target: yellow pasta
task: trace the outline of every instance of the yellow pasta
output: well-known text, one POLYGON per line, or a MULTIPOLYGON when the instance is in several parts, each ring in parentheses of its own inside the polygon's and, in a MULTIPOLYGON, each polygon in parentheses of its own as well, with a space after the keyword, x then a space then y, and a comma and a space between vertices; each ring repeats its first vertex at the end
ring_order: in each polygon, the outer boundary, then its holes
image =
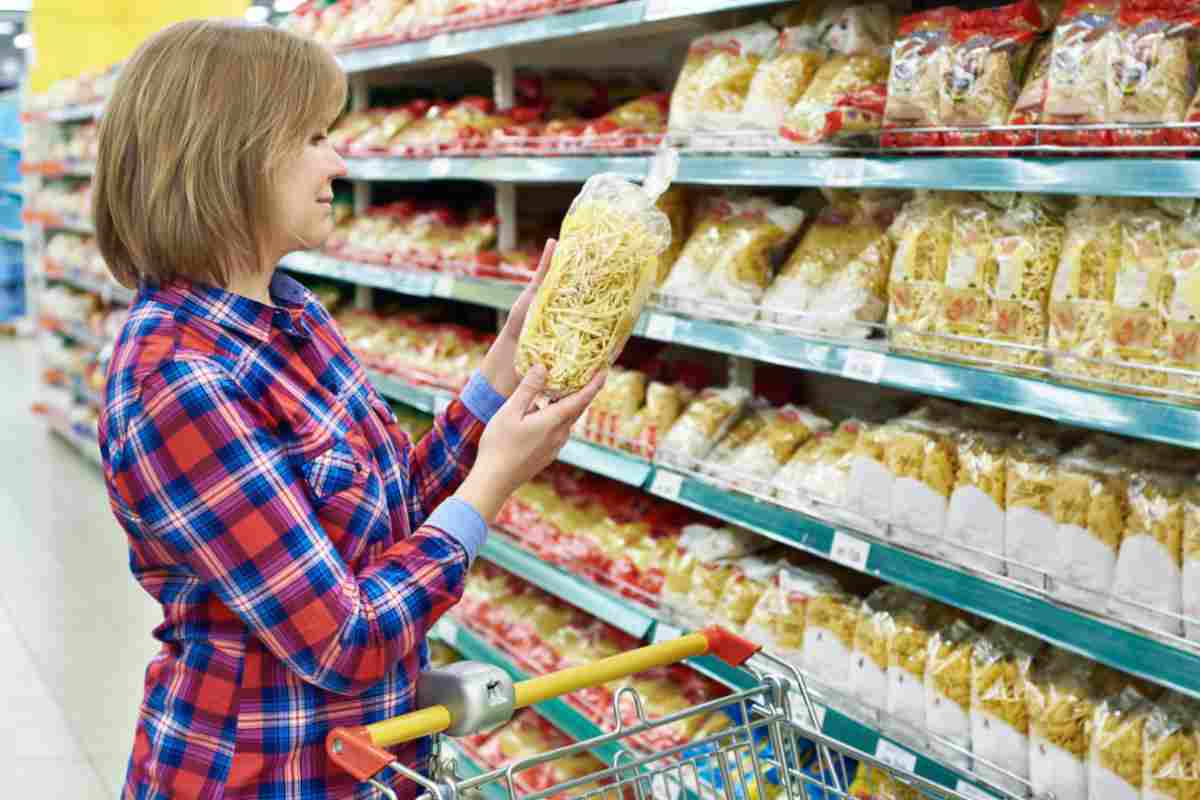
POLYGON ((1098 706, 1093 716, 1092 735, 1092 758, 1100 766, 1116 775, 1136 790, 1142 788, 1145 765, 1145 729, 1151 710, 1150 702, 1134 689, 1130 688, 1108 698, 1098 706))
POLYGON ((1026 690, 1029 671, 1040 646, 1036 641, 1011 629, 995 626, 977 644, 972 655, 971 694, 972 710, 985 713, 1007 722, 1017 733, 1026 734, 1029 729, 1029 714, 1026 702, 1026 690))
POLYGON ((969 340, 986 338, 993 315, 992 300, 998 272, 998 264, 992 244, 998 235, 998 210, 982 200, 973 200, 958 205, 951 213, 951 236, 949 260, 939 302, 940 307, 935 326, 938 333, 944 336, 938 343, 942 349, 972 359, 990 360, 995 349, 987 343, 969 340))
POLYGON ((1040 663, 1033 669, 1025 692, 1032 733, 1061 748, 1082 760, 1086 757, 1090 747, 1091 724, 1096 702, 1090 691, 1091 663, 1066 653, 1055 653, 1046 662, 1040 663))
POLYGON ((705 36, 693 42, 672 94, 669 118, 670 130, 688 131, 733 129, 737 125, 752 81, 760 63, 776 39, 775 30, 765 23, 756 23, 746 27, 705 36))
POLYGON ((922 192, 901 211, 891 229, 891 235, 896 244, 888 288, 889 296, 888 324, 893 344, 899 349, 936 352, 944 349, 934 333, 937 326, 939 300, 949 261, 953 229, 952 222, 953 205, 945 194, 922 192))

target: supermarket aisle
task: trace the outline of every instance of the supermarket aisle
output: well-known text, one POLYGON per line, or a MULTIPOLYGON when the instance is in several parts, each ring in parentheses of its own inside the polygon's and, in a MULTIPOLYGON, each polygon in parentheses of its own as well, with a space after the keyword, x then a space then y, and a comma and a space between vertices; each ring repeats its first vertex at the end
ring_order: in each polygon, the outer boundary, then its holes
POLYGON ((6 528, 0 544, 0 714, 5 714, 0 739, 0 774, 5 776, 4 796, 86 799, 117 797, 130 747, 145 665, 157 647, 150 635, 158 610, 129 577, 124 535, 111 516, 98 470, 56 437, 28 410, 34 398, 33 343, 0 337, 0 373, 5 377, 0 399, 0 517, 6 528))

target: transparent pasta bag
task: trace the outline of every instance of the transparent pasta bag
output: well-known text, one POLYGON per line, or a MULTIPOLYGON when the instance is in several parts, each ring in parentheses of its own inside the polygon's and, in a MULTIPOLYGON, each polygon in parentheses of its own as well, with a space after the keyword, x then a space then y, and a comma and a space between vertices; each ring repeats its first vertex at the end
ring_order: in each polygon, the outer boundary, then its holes
POLYGON ((800 666, 804 660, 804 653, 808 604, 815 597, 841 594, 835 579, 828 575, 784 563, 776 573, 774 589, 768 589, 760 598, 744 628, 744 635, 795 666, 800 666))
POLYGON ((817 682, 835 691, 846 692, 853 650, 853 640, 861 609, 861 599, 832 584, 823 587, 821 593, 809 599, 807 603, 802 653, 802 666, 817 682))
POLYGON ((798 448, 818 433, 830 430, 831 422, 807 409, 788 405, 776 410, 765 424, 731 460, 728 472, 736 487, 759 493, 767 493, 770 479, 786 465, 798 448))
POLYGON ((832 431, 818 432, 806 443, 801 446, 774 479, 772 488, 776 496, 785 505, 795 508, 807 507, 817 504, 840 510, 846 509, 846 490, 854 448, 864 423, 858 420, 845 420, 832 431))
POLYGON ((872 52, 861 52, 852 54, 835 53, 821 66, 804 95, 787 113, 780 131, 784 137, 799 144, 809 146, 873 141, 879 133, 886 99, 889 62, 886 55, 872 52))
POLYGON ((1032 671, 1027 688, 1027 703, 1030 719, 1030 781, 1035 794, 1052 792, 1054 797, 1064 800, 1088 800, 1087 762, 1092 731, 1091 726, 1096 704, 1091 685, 1092 663, 1065 652, 1055 652, 1046 661, 1037 663, 1032 671))
POLYGON ((990 628, 977 643, 972 656, 970 713, 972 749, 976 759, 975 772, 983 779, 1015 794, 1024 795, 1029 775, 1029 716, 1026 700, 1028 676, 1034 658, 1041 649, 1040 643, 1030 637, 1000 625, 990 628))
POLYGON ((1038 589, 1045 588, 1046 574, 1054 569, 1055 548, 1046 544, 1055 541, 1057 530, 1053 507, 1053 499, 1057 478, 1057 462, 1063 451, 1053 438, 1024 432, 1011 447, 1006 457, 1006 490, 1004 555, 1008 577, 1038 589))
POLYGON ((777 37, 776 30, 765 23, 759 22, 742 28, 706 35, 693 41, 672 93, 669 115, 669 128, 672 133, 711 130, 733 130, 738 126, 751 84, 759 65, 775 44, 777 37))
POLYGON ((1005 537, 1007 458, 1011 439, 1005 433, 981 429, 967 429, 956 437, 957 473, 947 512, 944 550, 950 560, 973 569, 1000 575, 1004 574, 1004 543, 1005 537))
POLYGON ((978 632, 965 620, 955 619, 938 628, 929 640, 925 672, 925 710, 926 728, 931 736, 930 749, 935 756, 962 769, 969 768, 971 744, 970 711, 971 701, 971 668, 975 645, 979 638, 978 632))
POLYGON ((1146 726, 1153 709, 1152 704, 1134 688, 1130 687, 1101 701, 1093 713, 1090 757, 1088 763, 1089 800, 1141 800, 1145 766, 1145 740, 1146 726))
POLYGON ((847 509, 870 520, 886 524, 890 519, 892 490, 895 478, 887 465, 885 454, 898 433, 899 424, 896 420, 877 426, 865 426, 861 429, 852 453, 845 497, 847 509))
POLYGON ((1168 268, 1166 312, 1166 333, 1164 345, 1167 366, 1182 373, 1172 373, 1167 376, 1167 386, 1171 391, 1183 393, 1184 402, 1195 403, 1200 397, 1200 211, 1193 207, 1176 225, 1173 236, 1175 243, 1168 256, 1168 268))
POLYGON ((900 350, 935 352, 943 350, 942 341, 935 335, 942 291, 950 259, 953 230, 952 214, 954 206, 951 196, 945 193, 919 191, 914 199, 904 207, 888 232, 896 244, 888 286, 889 302, 887 321, 892 344, 900 350))
POLYGON ((1188 482, 1185 476, 1158 470, 1136 471, 1129 483, 1127 527, 1119 551, 1109 612, 1115 617, 1149 629, 1176 635, 1182 634, 1181 611, 1183 568, 1183 538, 1185 523, 1185 495, 1188 482))
POLYGON ((928 602, 914 595, 893 613, 888 645, 887 694, 886 713, 883 719, 884 726, 906 740, 916 743, 924 743, 926 722, 925 713, 925 672, 929 641, 935 624, 934 609, 928 602))
POLYGON ((723 437, 740 416, 750 400, 750 392, 742 387, 733 386, 717 389, 707 389, 701 392, 687 407, 659 444, 656 457, 662 462, 685 469, 693 469, 723 437))
POLYGON ((1152 710, 1145 726, 1144 745, 1143 800, 1187 800, 1195 796, 1200 785, 1200 714, 1194 700, 1173 694, 1161 702, 1152 710))
POLYGON ((778 560, 768 557, 752 556, 744 556, 736 561, 733 575, 726 586, 717 609, 716 620, 731 631, 741 633, 751 617, 752 612, 763 597, 776 586, 776 577, 780 567, 778 560))
POLYGON ((1111 328, 1103 350, 1106 361, 1123 364, 1109 368, 1107 378, 1123 386, 1153 389, 1166 388, 1167 374, 1157 369, 1166 362, 1167 304, 1171 292, 1169 257, 1177 248, 1175 233, 1178 226, 1175 220, 1159 209, 1139 206, 1123 208, 1120 213, 1121 248, 1114 284, 1111 328))
POLYGON ((938 345, 947 352, 960 355, 969 361, 991 361, 994 349, 985 340, 992 311, 993 289, 997 281, 998 264, 992 244, 998 235, 999 210, 982 199, 972 198, 958 205, 951 213, 952 228, 949 260, 939 298, 935 329, 940 336, 938 345))
POLYGON ((826 50, 815 38, 813 29, 805 27, 793 27, 782 30, 769 53, 759 65, 751 82, 743 108, 740 127, 768 131, 772 134, 777 133, 789 109, 802 97, 826 58, 826 50))
POLYGON ((958 462, 955 438, 960 428, 955 418, 942 413, 935 407, 927 406, 900 420, 885 452, 885 466, 893 477, 890 505, 891 537, 900 544, 930 552, 935 551, 943 546, 949 501, 957 480, 958 462))
POLYGON ((903 132, 909 129, 935 128, 942 124, 939 97, 944 74, 947 70, 952 31, 963 14, 958 8, 946 6, 912 15, 903 20, 893 45, 882 142, 885 147, 903 148, 936 146, 942 143, 941 134, 936 132, 903 132))
POLYGON ((662 151, 653 163, 644 186, 639 187, 611 173, 590 177, 566 214, 548 272, 533 301, 517 347, 516 369, 523 376, 537 363, 547 369, 546 391, 555 397, 581 390, 598 372, 612 364, 627 341, 656 281, 659 255, 671 242, 670 221, 653 205, 673 178, 679 157, 673 151, 662 151))
POLYGON ((1200 490, 1193 480, 1193 485, 1187 489, 1184 500, 1184 530, 1183 539, 1182 612, 1185 622, 1185 636, 1193 642, 1200 642, 1200 490))
POLYGON ((705 294, 711 302, 703 305, 702 310, 719 317, 733 316, 739 319, 753 316, 773 278, 776 261, 801 229, 807 213, 796 206, 777 204, 763 198, 752 204, 747 204, 735 209, 725 257, 710 274, 705 294))
POLYGON ((1043 120, 1048 80, 1053 54, 1053 37, 1043 37, 1035 42, 1027 63, 1022 85, 1006 124, 1017 129, 993 131, 990 136, 991 143, 996 146, 1009 147, 1028 147, 1036 144, 1037 135, 1029 126, 1041 124, 1043 120))
POLYGON ((760 432, 765 429, 778 410, 753 402, 743 415, 728 431, 703 459, 700 470, 723 481, 734 479, 727 471, 733 462, 755 437, 760 432))
POLYGON ((854 636, 853 651, 847 688, 847 694, 861 714, 873 722, 886 710, 888 699, 888 644, 894 630, 894 613, 914 598, 910 592, 895 586, 885 586, 873 592, 864 600, 854 636))

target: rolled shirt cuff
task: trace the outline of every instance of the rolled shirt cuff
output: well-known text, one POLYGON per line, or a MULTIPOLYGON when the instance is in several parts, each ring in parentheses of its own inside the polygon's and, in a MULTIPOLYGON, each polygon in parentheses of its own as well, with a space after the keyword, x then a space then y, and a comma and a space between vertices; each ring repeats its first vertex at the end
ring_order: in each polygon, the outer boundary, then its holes
POLYGON ((461 544, 467 553, 469 563, 473 563, 488 534, 487 524, 477 510, 469 503, 456 497, 450 497, 441 503, 427 519, 426 524, 441 530, 461 544))

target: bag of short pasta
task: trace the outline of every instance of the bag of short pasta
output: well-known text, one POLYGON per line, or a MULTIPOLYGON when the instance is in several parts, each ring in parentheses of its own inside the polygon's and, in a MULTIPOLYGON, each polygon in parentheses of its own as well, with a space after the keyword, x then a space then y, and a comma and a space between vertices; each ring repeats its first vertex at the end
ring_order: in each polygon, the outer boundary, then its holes
POLYGON ((789 461, 797 449, 817 433, 827 431, 832 427, 830 421, 817 415, 808 409, 788 405, 777 410, 770 416, 762 430, 758 431, 732 458, 725 473, 737 487, 760 493, 768 491, 769 482, 789 461))
POLYGON ((736 421, 750 400, 750 393, 744 388, 733 386, 719 389, 705 389, 688 406, 660 443, 657 452, 657 457, 665 463, 687 469, 693 469, 699 460, 705 457, 736 421))
POLYGON ((657 382, 652 382, 646 386, 645 404, 634 416, 625 421, 619 430, 618 443, 622 448, 646 459, 654 459, 658 443, 679 417, 691 394, 685 387, 657 382))
POLYGON ((769 52, 777 37, 775 30, 765 23, 759 22, 748 26, 702 36, 691 43, 686 60, 673 89, 669 114, 669 128, 671 132, 691 132, 709 130, 731 130, 737 127, 752 80, 762 60, 769 52))
POLYGON ((1200 785, 1200 713, 1193 699, 1173 695, 1158 704, 1151 712, 1145 725, 1142 800, 1191 800, 1200 785))
POLYGON ((901 148, 937 146, 942 143, 942 135, 936 132, 904 133, 904 129, 939 127, 942 123, 939 95, 943 77, 947 70, 952 31, 963 14, 958 8, 947 6, 912 15, 902 21, 892 49, 891 71, 889 76, 882 142, 884 147, 901 148))
POLYGON ((1055 551, 1053 561, 1054 595, 1062 599, 1092 610, 1106 603, 1112 589, 1117 557, 1126 529, 1128 517, 1128 469, 1103 440, 1094 440, 1066 455, 1058 463, 1056 484, 1052 498, 1052 506, 1056 524, 1055 551))
POLYGON ((945 534, 945 553, 954 562, 981 571, 999 575, 1004 575, 1004 546, 1005 536, 1007 460, 1011 438, 1002 432, 976 428, 962 431, 956 438, 956 453, 957 469, 955 485, 949 500, 945 534))
POLYGON ((1101 701, 1093 713, 1090 756, 1088 763, 1089 800, 1141 800, 1143 779, 1145 768, 1145 728, 1154 706, 1134 688, 1130 687, 1101 701))
POLYGON ((686 613, 690 607, 697 564, 710 563, 742 557, 764 547, 764 540, 750 531, 729 527, 719 529, 695 523, 684 528, 673 553, 668 557, 664 566, 664 584, 660 595, 662 604, 677 614, 686 613))
POLYGON ((815 502, 836 509, 844 509, 846 505, 846 494, 854 448, 865 423, 858 420, 845 420, 834 431, 816 432, 809 441, 801 446, 774 479, 773 486, 776 495, 784 504, 794 508, 808 507, 815 502))
POLYGON ((1185 623, 1185 634, 1189 640, 1200 643, 1200 489, 1194 485, 1187 490, 1184 501, 1183 565, 1182 586, 1182 612, 1185 623))
POLYGON ((849 510, 870 520, 886 523, 890 520, 892 488, 895 478, 886 465, 886 453, 899 431, 899 422, 894 420, 878 426, 865 426, 861 429, 852 454, 845 498, 846 505, 849 510))
POLYGON ((1176 635, 1184 632, 1179 618, 1182 589, 1184 509, 1187 481, 1184 476, 1160 470, 1138 470, 1129 482, 1128 520, 1115 567, 1113 595, 1109 608, 1110 615, 1143 627, 1176 635))
POLYGON ((1030 781, 1035 795, 1047 792, 1062 800, 1088 800, 1087 760, 1090 748, 1091 725, 1096 705, 1091 686, 1092 663, 1066 652, 1055 652, 1045 660, 1036 662, 1027 685, 1026 697, 1030 720, 1030 781))
MULTIPOLYGON (((1014 103, 1013 108, 1006 122, 1006 126, 1034 126, 1043 122, 1047 86, 1053 52, 1053 37, 1043 37, 1036 42, 1028 60, 1021 90, 1014 103)), ((990 140, 995 146, 1027 147, 1037 143, 1037 133, 1029 128, 1018 128, 1017 130, 995 131, 991 133, 990 140)))
POLYGON ((732 632, 740 633, 760 600, 775 584, 776 575, 781 567, 773 557, 745 556, 734 561, 732 573, 718 598, 713 615, 704 621, 709 624, 713 619, 732 632))
POLYGON ((794 27, 782 31, 766 57, 759 65, 751 82, 743 108, 740 127, 777 133, 788 111, 800 100, 827 57, 827 51, 813 38, 810 28, 794 27))
POLYGON ((660 287, 666 279, 674 265, 690 233, 691 199, 686 186, 672 185, 657 199, 656 207, 666 215, 671 227, 672 238, 669 246, 660 254, 655 286, 660 287))
MULTIPOLYGON (((1054 53, 1048 74, 1044 118, 1045 124, 1071 126, 1102 124, 1111 120, 1107 77, 1115 40, 1119 0, 1071 0, 1064 10, 1054 34, 1054 53)), ((1065 146, 1106 146, 1113 140, 1106 130, 1056 130, 1042 132, 1041 143, 1065 146)))
POLYGON ((745 625, 743 632, 746 637, 794 665, 799 666, 803 660, 808 604, 813 597, 841 594, 836 580, 827 574, 785 564, 774 575, 774 586, 763 593, 745 625))
POLYGON ((846 337, 868 338, 872 331, 871 326, 854 324, 881 322, 886 312, 886 289, 893 248, 887 231, 903 198, 902 194, 865 191, 851 195, 835 195, 830 205, 821 211, 781 269, 762 300, 762 319, 796 330, 846 337))
POLYGON ((992 245, 997 236, 999 210, 982 199, 971 198, 956 206, 951 213, 951 236, 949 260, 939 298, 935 329, 940 336, 938 346, 945 351, 963 356, 967 361, 990 361, 994 348, 989 344, 978 340, 986 338, 993 313, 992 298, 997 279, 998 264, 992 245))
POLYGON ((885 451, 885 466, 893 477, 890 506, 891 536, 898 543, 925 551, 933 551, 942 545, 950 496, 956 484, 958 468, 956 437, 959 429, 954 419, 924 409, 900 420, 895 433, 885 451))
POLYGON ((1033 659, 1041 649, 1041 644, 1032 638, 1001 625, 995 625, 976 643, 972 657, 971 678, 971 707, 970 711, 972 750, 977 759, 975 771, 982 779, 1021 796, 1025 793, 1024 782, 1029 776, 1029 716, 1026 700, 1027 679, 1033 659), (1019 782, 992 767, 996 767, 1017 777, 1019 782))
POLYGON ((733 478, 726 471, 733 461, 758 433, 764 429, 777 412, 775 409, 754 403, 728 431, 703 459, 701 471, 722 480, 729 480, 733 478))
POLYGON ((896 246, 888 285, 889 305, 887 320, 893 345, 902 350, 938 352, 945 348, 935 334, 941 295, 949 262, 953 231, 952 214, 955 203, 949 194, 921 191, 900 213, 889 232, 896 246))
POLYGON ((835 54, 821 66, 804 95, 787 113, 780 131, 784 137, 801 145, 852 143, 856 141, 871 142, 878 133, 882 120, 886 98, 889 63, 886 55, 865 52, 852 54, 835 54))
POLYGON ((844 692, 847 685, 853 649, 853 640, 861 609, 861 599, 837 587, 827 585, 824 592, 809 599, 807 604, 804 635, 802 666, 818 682, 836 691, 844 692))
POLYGON ((914 599, 912 593, 897 586, 886 586, 872 592, 863 603, 855 631, 847 694, 861 713, 873 722, 886 710, 888 701, 888 645, 895 627, 893 613, 914 599))
POLYGON ((975 645, 979 638, 978 632, 965 621, 956 619, 938 629, 929 641, 925 673, 925 711, 926 727, 932 737, 930 745, 933 754, 952 765, 965 769, 969 767, 971 744, 970 709, 971 683, 971 668, 975 645))
POLYGON ((1085 197, 1066 219, 1066 236, 1051 292, 1049 346, 1054 355, 1054 370, 1066 375, 1107 381, 1113 372, 1103 361, 1112 324, 1116 277, 1122 254, 1121 219, 1117 205, 1111 200, 1085 197))
POLYGON ((887 695, 886 714, 883 719, 886 728, 892 728, 910 740, 923 740, 925 727, 925 672, 928 647, 934 623, 932 606, 922 598, 914 596, 893 612, 888 644, 887 695))
POLYGON ((849 797, 855 800, 921 800, 926 796, 910 785, 903 783, 890 772, 861 761, 853 782, 849 789, 849 797))
POLYGON ((655 284, 659 255, 671 242, 670 220, 653 204, 672 179, 678 156, 668 151, 655 161, 643 188, 612 174, 602 174, 590 177, 567 211, 548 272, 533 301, 517 348, 516 369, 523 376, 535 364, 542 364, 547 372, 545 389, 555 397, 581 390, 598 372, 612 364, 624 346, 655 284))
POLYGON ((1168 268, 1166 315, 1166 366, 1176 370, 1185 370, 1195 375, 1168 373, 1167 386, 1169 390, 1186 394, 1183 400, 1193 402, 1200 397, 1200 212, 1193 208, 1176 225, 1173 236, 1175 244, 1168 256, 1168 268))

